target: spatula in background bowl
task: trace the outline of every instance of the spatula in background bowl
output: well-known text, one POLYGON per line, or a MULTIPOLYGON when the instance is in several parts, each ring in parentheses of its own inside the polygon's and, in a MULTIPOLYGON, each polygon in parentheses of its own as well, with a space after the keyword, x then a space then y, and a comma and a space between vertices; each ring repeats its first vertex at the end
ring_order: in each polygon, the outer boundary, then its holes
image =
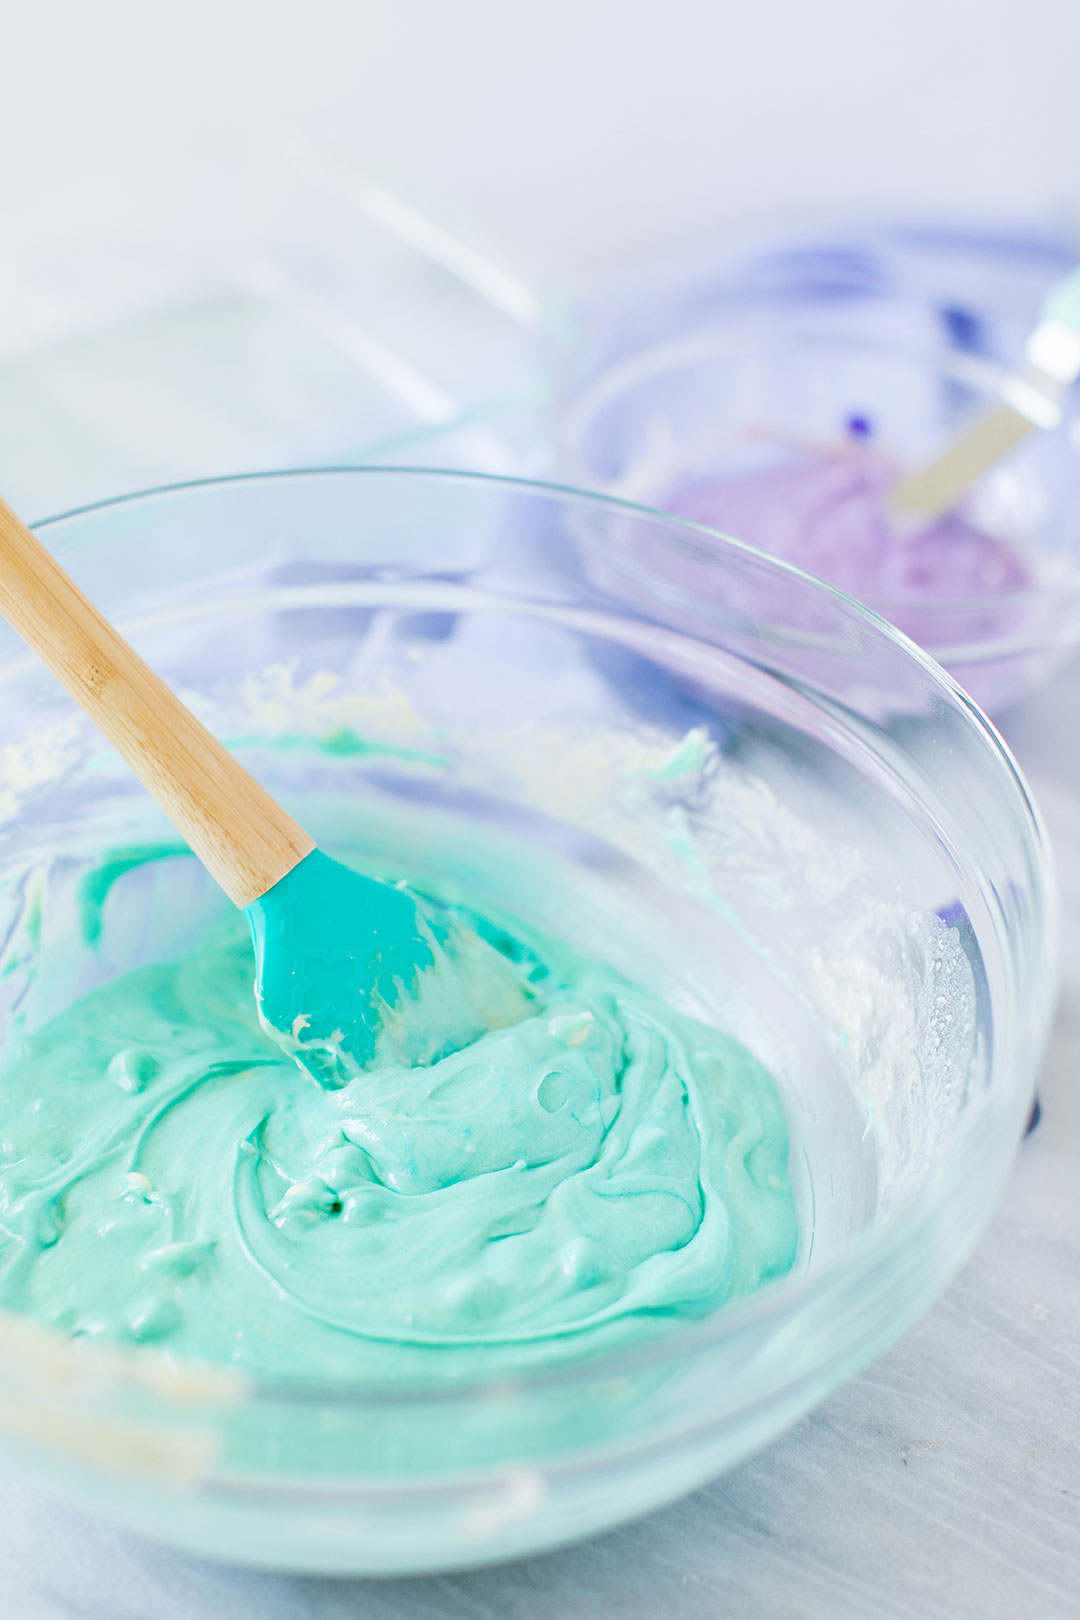
POLYGON ((1025 364, 999 383, 999 401, 975 419, 932 463, 907 475, 892 489, 889 500, 890 512, 901 526, 924 525, 955 505, 976 480, 1034 432, 1058 427, 1062 419, 1065 392, 1080 376, 1080 267, 1050 291, 1043 304, 1039 321, 1025 346, 1025 364))

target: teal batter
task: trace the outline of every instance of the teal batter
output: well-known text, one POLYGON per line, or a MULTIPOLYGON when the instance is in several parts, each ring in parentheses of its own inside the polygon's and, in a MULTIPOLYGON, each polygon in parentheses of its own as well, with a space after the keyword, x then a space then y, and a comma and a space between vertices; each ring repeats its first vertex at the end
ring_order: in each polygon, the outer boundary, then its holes
POLYGON ((187 956, 123 973, 7 1047, 0 1082, 0 1304, 73 1334, 144 1343, 273 1378, 362 1379, 436 1352, 471 1371, 485 1361, 553 1356, 592 1342, 628 1343, 669 1319, 698 1317, 790 1270, 797 1244, 784 1115, 772 1078, 743 1046, 558 943, 500 925, 483 932, 522 977, 529 1014, 424 1068, 378 1064, 337 1091, 323 1090, 260 1031, 252 994, 253 958, 245 924, 238 914, 211 928, 187 956))

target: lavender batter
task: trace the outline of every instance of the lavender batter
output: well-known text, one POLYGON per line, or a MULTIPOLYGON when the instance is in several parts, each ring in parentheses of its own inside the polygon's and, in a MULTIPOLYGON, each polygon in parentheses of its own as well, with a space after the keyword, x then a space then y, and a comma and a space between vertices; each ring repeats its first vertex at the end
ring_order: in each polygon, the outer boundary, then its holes
POLYGON ((979 603, 1032 585, 1031 570, 1009 546, 974 525, 960 510, 948 513, 924 527, 905 533, 898 532, 887 511, 887 493, 897 477, 896 467, 884 457, 848 447, 741 476, 704 478, 668 491, 660 504, 675 514, 716 529, 802 567, 877 608, 913 638, 935 646, 978 640, 985 632, 986 614, 979 603))

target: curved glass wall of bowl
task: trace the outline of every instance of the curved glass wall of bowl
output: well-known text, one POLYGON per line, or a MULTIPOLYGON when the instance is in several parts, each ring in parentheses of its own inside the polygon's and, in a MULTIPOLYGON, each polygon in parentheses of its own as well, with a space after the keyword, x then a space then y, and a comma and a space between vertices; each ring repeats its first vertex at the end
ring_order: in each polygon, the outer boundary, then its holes
MULTIPOLYGON (((150 1346, 112 1352, 8 1320, 0 1324, 5 1447, 93 1510, 207 1553, 271 1566, 373 1573, 483 1563, 576 1538, 683 1492, 760 1446, 901 1331, 964 1260, 989 1212, 1027 1115, 1054 988, 1052 892, 1043 835, 1022 783, 994 733, 925 658, 851 602, 736 544, 709 545, 682 524, 597 498, 504 481, 388 470, 248 479, 135 498, 61 520, 46 531, 51 544, 145 655, 331 850, 422 883, 456 870, 480 909, 510 910, 740 1036, 777 1074, 790 1124, 801 1238, 795 1273, 782 1284, 705 1320, 667 1329, 620 1353, 585 1348, 542 1365, 369 1384, 252 1386, 222 1370, 166 1365, 150 1346), (691 559, 703 588, 694 596, 640 588, 633 559, 665 550, 691 559)), ((147 799, 6 629, 0 629, 0 915, 10 968, 0 978, 0 1040, 148 956, 182 949, 223 903, 190 859, 126 864, 110 891, 97 940, 63 954, 59 972, 31 972, 17 945, 28 916, 58 943, 101 846, 153 844, 164 828, 147 799)))
MULTIPOLYGON (((944 663, 984 706, 998 711, 1053 673, 1080 639, 1080 423, 1070 414, 1056 430, 1035 434, 975 485, 959 519, 913 531, 896 530, 886 511, 888 484, 904 470, 929 462, 995 398, 1002 370, 971 357, 798 331, 736 330, 689 335, 625 359, 576 397, 560 420, 559 465, 565 480, 686 516, 780 555, 860 597, 944 663)), ((634 559, 645 595, 656 584, 693 602, 709 586, 707 561, 702 574, 662 548, 634 559)), ((590 565, 604 570, 611 563, 594 556, 590 565)))
POLYGON ((567 353, 568 385, 573 392, 634 353, 698 332, 750 323, 784 330, 791 327, 971 354, 1005 362, 1016 358, 1036 319, 1043 295, 1077 262, 1077 243, 1044 223, 986 219, 957 224, 940 221, 807 221, 745 228, 699 244, 696 248, 620 272, 585 292, 574 309, 579 347, 567 353))
POLYGON ((130 489, 258 468, 394 459, 431 433, 434 445, 409 457, 500 472, 520 470, 533 440, 540 311, 531 289, 493 256, 296 134, 228 141, 219 132, 203 154, 178 153, 173 173, 145 172, 134 154, 126 171, 104 175, 76 221, 43 217, 21 245, 18 278, 5 282, 0 319, 0 480, 9 498, 33 519, 130 489), (71 231, 78 228, 79 253, 71 251, 71 231))

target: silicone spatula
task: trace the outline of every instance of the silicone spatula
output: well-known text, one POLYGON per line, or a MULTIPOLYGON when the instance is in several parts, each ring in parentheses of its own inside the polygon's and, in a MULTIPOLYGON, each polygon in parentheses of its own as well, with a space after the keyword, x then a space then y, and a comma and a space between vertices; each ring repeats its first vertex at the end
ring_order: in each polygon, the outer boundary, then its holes
POLYGON ((892 489, 889 504, 892 515, 900 522, 928 521, 955 505, 975 481, 1034 431, 1056 427, 1062 419, 1062 404, 1066 390, 1080 375, 1080 266, 1049 293, 1042 306, 1040 319, 1025 347, 1025 364, 1000 382, 998 401, 980 416, 934 461, 904 478, 892 489))
POLYGON ((15 513, 0 500, 0 610, 124 758, 219 885, 250 920, 256 955, 256 997, 262 1024, 322 1085, 339 1086, 377 1058, 405 1064, 428 1063, 467 1044, 488 1029, 516 1023, 529 1011, 530 993, 511 964, 437 903, 424 900, 403 886, 357 873, 318 850, 313 839, 198 720, 91 603, 15 513))

